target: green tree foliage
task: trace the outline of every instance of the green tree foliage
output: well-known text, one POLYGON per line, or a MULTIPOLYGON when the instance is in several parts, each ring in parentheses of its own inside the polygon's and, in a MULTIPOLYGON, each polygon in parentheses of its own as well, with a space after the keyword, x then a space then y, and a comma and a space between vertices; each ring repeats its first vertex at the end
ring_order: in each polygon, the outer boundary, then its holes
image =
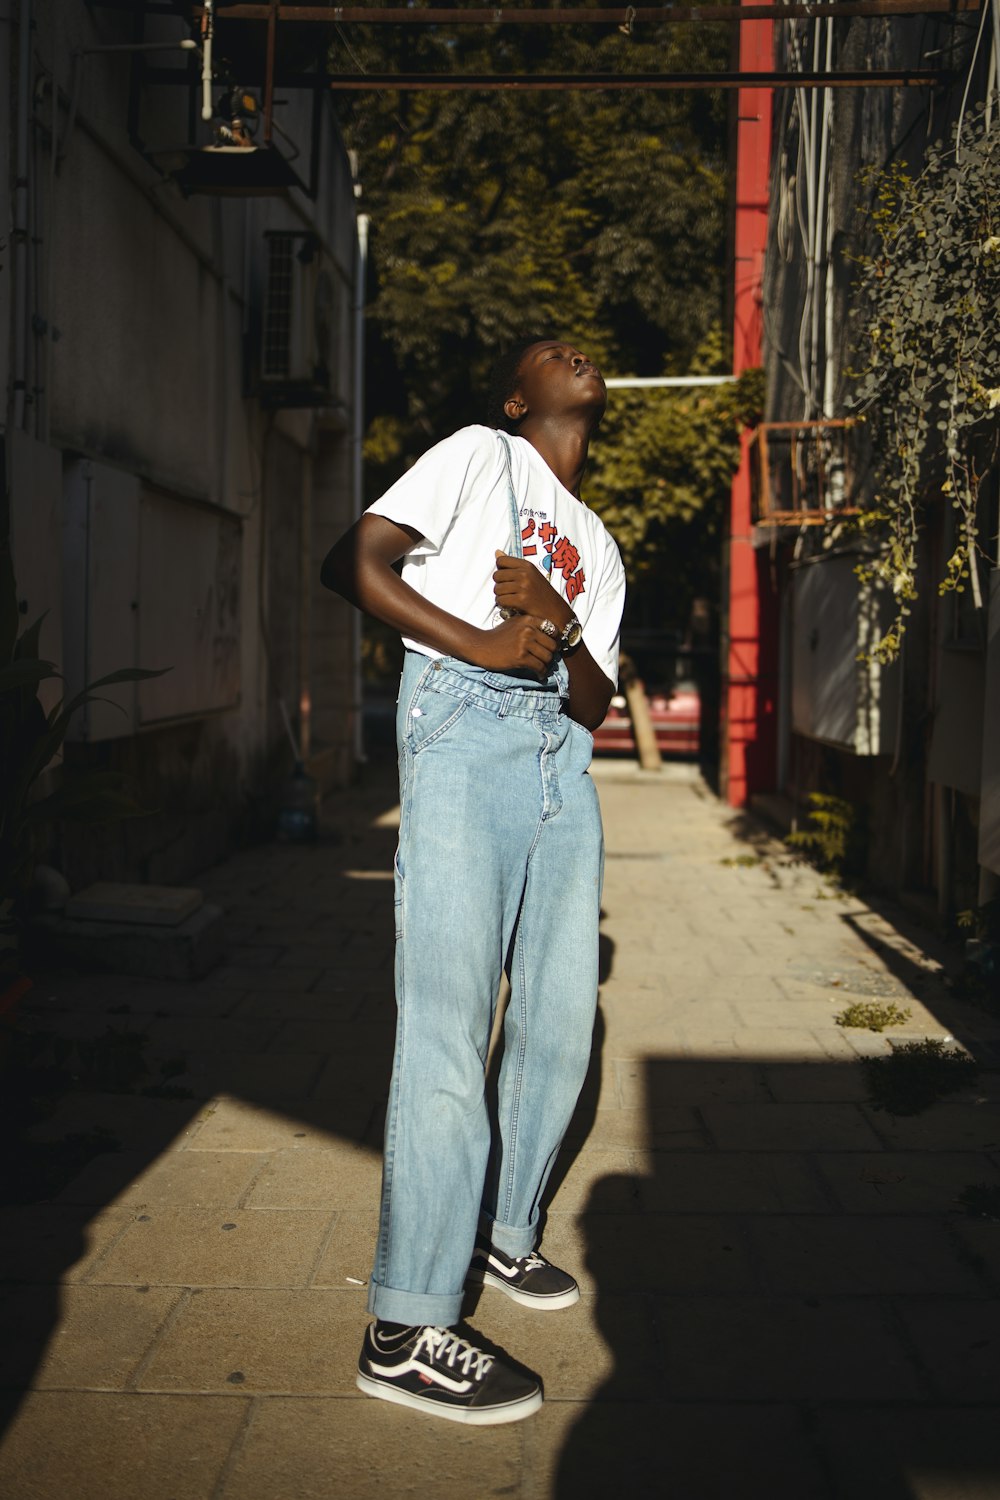
MULTIPOLYGON (((367 460, 370 492, 376 494, 431 442, 483 415, 481 401, 490 364, 502 347, 531 332, 569 336, 613 374, 724 372, 723 312, 727 104, 721 92, 629 92, 342 93, 338 102, 347 143, 358 153, 365 200, 372 222, 367 460)), ((737 419, 758 401, 745 385, 694 395, 613 393, 585 496, 612 524, 634 575, 663 573, 662 549, 682 526, 715 536, 720 501, 735 463, 737 419)), ((627 37, 616 27, 341 27, 330 54, 336 71, 472 72, 697 70, 726 67, 730 27, 639 26, 627 37)))
MULTIPOLYGON (((683 624, 686 604, 693 596, 712 592, 721 541, 721 524, 733 474, 739 459, 739 434, 745 426, 759 420, 763 406, 763 372, 756 368, 729 385, 680 391, 612 391, 587 483, 587 503, 600 514, 617 539, 631 579, 646 594, 677 599, 681 612, 673 615, 674 623, 683 624)), ((720 340, 717 333, 709 337, 691 363, 693 373, 718 368, 720 340)))

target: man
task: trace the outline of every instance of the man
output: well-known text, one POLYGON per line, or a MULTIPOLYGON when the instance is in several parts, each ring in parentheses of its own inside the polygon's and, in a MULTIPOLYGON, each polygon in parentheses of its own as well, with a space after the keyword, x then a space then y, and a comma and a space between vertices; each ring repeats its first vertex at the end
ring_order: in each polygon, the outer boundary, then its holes
POLYGON ((542 1404, 540 1382, 454 1333, 467 1279, 499 1289, 522 1304, 551 1312, 578 1301, 576 1281, 536 1252, 540 1199, 587 1072, 595 1008, 603 847, 599 805, 589 774, 592 729, 603 720, 615 683, 625 578, 617 548, 602 524, 578 499, 590 438, 604 411, 607 393, 598 369, 569 343, 543 338, 522 345, 497 365, 491 403, 496 428, 466 427, 430 450, 335 546, 323 565, 323 583, 401 633, 407 649, 398 706, 401 824, 395 867, 397 1037, 387 1117, 380 1231, 368 1302, 374 1317, 359 1359, 358 1386, 373 1395, 454 1420, 480 1424, 518 1420, 542 1404), (491 1141, 484 1068, 503 966, 512 981, 498 1085, 497 1136, 491 1141))

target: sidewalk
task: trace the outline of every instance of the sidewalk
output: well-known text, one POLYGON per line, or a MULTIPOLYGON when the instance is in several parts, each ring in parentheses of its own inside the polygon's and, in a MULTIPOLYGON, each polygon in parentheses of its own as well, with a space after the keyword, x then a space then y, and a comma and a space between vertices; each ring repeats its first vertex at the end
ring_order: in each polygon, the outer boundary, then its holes
POLYGON ((395 837, 392 786, 384 775, 330 803, 327 836, 317 849, 272 846, 235 857, 200 883, 231 915, 229 963, 194 986, 95 977, 40 983, 22 1009, 24 1024, 74 1041, 83 1068, 94 1067, 87 1040, 116 1032, 118 1053, 149 1068, 135 1088, 71 1093, 31 1137, 86 1156, 98 1130, 112 1146, 57 1184, 49 1199, 3 1210, 0 1249, 8 1328, 0 1352, 11 1422, 0 1452, 0 1494, 11 1500, 390 1500, 579 1499, 610 1494, 711 1500, 998 1500, 1000 1477, 1000 1222, 968 1216, 956 1196, 973 1183, 1000 1187, 1000 1023, 948 997, 933 959, 862 902, 840 897, 716 801, 687 766, 651 776, 604 762, 596 768, 608 840, 601 1010, 590 1079, 557 1173, 543 1248, 581 1279, 582 1305, 541 1318, 486 1290, 468 1321, 543 1376, 547 1401, 539 1415, 514 1426, 468 1430, 362 1397, 354 1385, 379 1187, 379 1144, 392 1043, 391 860, 395 837), (976 1085, 910 1118, 870 1108, 860 1057, 889 1052, 887 1038, 956 1038, 984 1065, 976 1085), (879 1035, 834 1024, 849 1002, 892 999, 912 1012, 905 1028, 879 1035))

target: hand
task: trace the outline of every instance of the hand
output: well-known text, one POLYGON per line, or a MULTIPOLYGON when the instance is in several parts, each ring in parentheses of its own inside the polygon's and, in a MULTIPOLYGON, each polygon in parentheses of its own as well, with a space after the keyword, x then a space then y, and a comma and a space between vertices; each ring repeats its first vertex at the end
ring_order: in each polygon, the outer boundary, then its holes
POLYGON ((498 551, 496 555, 497 569, 493 576, 496 605, 513 609, 522 614, 542 619, 548 618, 561 629, 568 623, 572 613, 571 608, 546 579, 542 572, 527 560, 515 558, 498 551))
POLYGON ((559 645, 558 641, 539 628, 540 620, 525 614, 520 614, 503 622, 494 629, 481 632, 481 645, 476 653, 475 664, 490 670, 506 672, 528 670, 545 676, 548 672, 559 645))

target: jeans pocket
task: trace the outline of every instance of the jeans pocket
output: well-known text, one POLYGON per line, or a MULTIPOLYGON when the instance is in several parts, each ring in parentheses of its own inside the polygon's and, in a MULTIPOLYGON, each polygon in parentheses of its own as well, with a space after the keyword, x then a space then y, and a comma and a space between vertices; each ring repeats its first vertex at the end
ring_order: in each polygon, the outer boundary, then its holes
POLYGON ((441 740, 461 719, 469 703, 468 696, 459 698, 428 685, 416 695, 410 707, 407 740, 412 753, 415 757, 431 745, 441 740))

